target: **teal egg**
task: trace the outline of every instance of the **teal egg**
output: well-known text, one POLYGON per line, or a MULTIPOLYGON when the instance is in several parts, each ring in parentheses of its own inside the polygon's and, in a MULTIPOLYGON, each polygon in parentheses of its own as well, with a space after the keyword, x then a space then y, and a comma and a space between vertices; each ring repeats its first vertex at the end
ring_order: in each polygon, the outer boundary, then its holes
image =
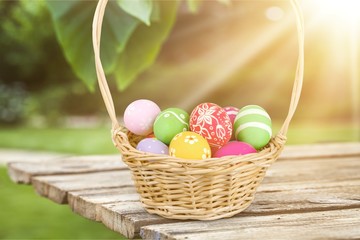
POLYGON ((237 115, 235 119, 234 126, 235 136, 238 141, 242 141, 251 144, 255 149, 259 149, 267 145, 270 140, 272 136, 272 126, 271 119, 268 113, 264 109, 259 106, 255 105, 249 105, 242 108, 237 115))
POLYGON ((168 108, 160 113, 155 120, 153 128, 155 137, 162 142, 169 145, 174 136, 181 132, 189 130, 189 114, 185 111, 179 108, 168 108))

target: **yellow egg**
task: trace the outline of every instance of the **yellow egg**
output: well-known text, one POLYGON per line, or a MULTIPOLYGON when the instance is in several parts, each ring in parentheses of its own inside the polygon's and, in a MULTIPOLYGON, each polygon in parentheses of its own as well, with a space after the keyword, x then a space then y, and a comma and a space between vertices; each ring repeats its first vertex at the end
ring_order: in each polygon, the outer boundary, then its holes
POLYGON ((174 137, 170 143, 169 150, 170 155, 175 157, 189 159, 205 159, 211 157, 211 150, 209 145, 206 139, 200 135, 194 132, 186 131, 178 134, 174 137))

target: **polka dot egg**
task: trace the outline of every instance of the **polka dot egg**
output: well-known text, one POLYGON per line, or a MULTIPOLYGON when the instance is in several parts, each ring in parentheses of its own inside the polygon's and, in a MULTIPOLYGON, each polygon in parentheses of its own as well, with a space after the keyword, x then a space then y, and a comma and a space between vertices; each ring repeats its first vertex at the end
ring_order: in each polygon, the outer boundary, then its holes
POLYGON ((238 141, 243 141, 248 143, 252 145, 255 149, 259 149, 263 147, 268 143, 271 138, 272 134, 272 128, 271 119, 268 113, 264 109, 259 106, 255 105, 249 105, 242 108, 237 115, 235 121, 234 126, 235 136, 238 141))
POLYGON ((169 147, 169 154, 175 157, 187 159, 200 159, 198 160, 209 158, 211 157, 211 150, 209 145, 205 138, 198 134, 190 131, 186 131, 176 135, 172 140, 169 147))
POLYGON ((230 118, 223 108, 213 103, 202 103, 197 106, 192 112, 190 116, 190 130, 199 134, 205 138, 208 142, 213 151, 217 150, 222 146, 226 144, 230 140, 232 133, 232 124, 230 118))
POLYGON ((171 141, 175 135, 181 132, 189 130, 189 114, 185 111, 179 108, 168 108, 160 113, 156 119, 154 123, 154 133, 157 139, 161 141, 166 144, 170 144, 171 141))
POLYGON ((157 104, 149 100, 144 99, 140 99, 133 102, 125 109, 124 116, 124 124, 127 129, 133 133, 138 135, 145 136, 149 134, 153 131, 153 124, 157 116, 161 111, 157 104))
POLYGON ((161 154, 167 154, 168 156, 169 149, 168 151, 168 146, 156 139, 152 138, 145 138, 139 142, 136 148, 137 150, 150 153, 161 154))

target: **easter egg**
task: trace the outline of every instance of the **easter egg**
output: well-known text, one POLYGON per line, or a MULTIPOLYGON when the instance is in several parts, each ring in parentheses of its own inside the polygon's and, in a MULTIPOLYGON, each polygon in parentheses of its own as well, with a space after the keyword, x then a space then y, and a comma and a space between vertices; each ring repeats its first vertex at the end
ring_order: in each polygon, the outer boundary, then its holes
POLYGON ((227 107, 225 107, 223 108, 230 118, 232 124, 233 124, 236 117, 239 111, 239 109, 235 107, 229 106, 227 107))
POLYGON ((168 154, 169 150, 168 151, 168 146, 156 139, 152 138, 145 138, 139 142, 136 148, 137 150, 150 153, 161 154, 168 154))
MULTIPOLYGON (((222 108, 226 111, 226 112, 230 118, 232 125, 234 124, 234 120, 235 120, 237 113, 238 115, 239 110, 238 108, 230 106, 222 108)), ((233 127, 232 137, 231 135, 231 140, 235 140, 235 136, 234 129, 233 127)))
POLYGON ((213 152, 214 152, 222 146, 226 144, 230 140, 232 133, 232 124, 230 118, 227 114, 224 109, 217 105, 213 103, 202 103, 197 106, 192 112, 190 116, 190 130, 199 134, 205 138, 208 142, 213 152))
POLYGON ((255 153, 257 152, 255 148, 249 144, 245 142, 233 141, 231 141, 229 142, 218 150, 214 155, 214 157, 232 156, 233 155, 237 156, 238 155, 245 155, 251 153, 255 153))
POLYGON ((205 159, 211 157, 211 150, 209 145, 205 138, 198 134, 190 131, 186 131, 178 134, 173 138, 170 144, 169 149, 169 154, 175 157, 189 159, 205 159))
POLYGON ((255 105, 249 105, 242 108, 237 115, 234 124, 235 136, 238 141, 243 141, 248 143, 252 145, 255 149, 259 149, 263 147, 268 143, 271 138, 272 134, 272 128, 271 119, 268 113, 264 109, 259 106, 255 105))
POLYGON ((181 132, 189 130, 189 114, 185 111, 179 108, 168 108, 160 113, 157 117, 154 123, 154 133, 157 139, 161 141, 166 144, 170 144, 170 143, 174 136, 181 132))
POLYGON ((124 113, 124 124, 127 129, 133 133, 138 135, 145 136, 149 134, 153 131, 153 124, 157 116, 161 111, 157 104, 149 100, 141 99, 142 100, 137 100, 128 105, 124 113))

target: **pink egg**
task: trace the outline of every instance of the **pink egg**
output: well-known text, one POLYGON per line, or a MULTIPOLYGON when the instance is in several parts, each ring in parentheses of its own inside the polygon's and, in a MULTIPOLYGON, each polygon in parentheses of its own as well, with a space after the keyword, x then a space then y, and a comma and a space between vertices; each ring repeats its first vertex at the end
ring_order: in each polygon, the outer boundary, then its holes
POLYGON ((235 107, 229 106, 227 107, 222 108, 226 111, 226 112, 230 118, 232 124, 234 124, 234 121, 239 111, 239 109, 235 107))
POLYGON ((224 145, 230 140, 232 133, 232 126, 231 121, 224 109, 217 105, 213 103, 202 103, 197 106, 192 112, 190 116, 190 130, 199 134, 205 138, 208 142, 213 152, 217 151, 220 147, 224 145))
MULTIPOLYGON (((229 106, 228 107, 224 107, 224 109, 230 118, 232 125, 234 125, 234 122, 237 115, 239 111, 239 109, 235 107, 229 106)), ((235 140, 235 130, 234 128, 232 135, 231 140, 235 140)))
POLYGON ((236 155, 234 156, 240 155, 244 155, 257 152, 256 149, 249 144, 244 142, 236 141, 233 141, 229 142, 217 151, 214 155, 214 157, 218 157, 217 158, 225 156, 231 156, 236 155))
POLYGON ((125 109, 124 116, 124 123, 126 128, 130 131, 138 135, 145 136, 149 134, 153 131, 153 124, 157 116, 161 111, 157 104, 149 100, 141 99, 142 100, 137 100, 133 102, 125 109))

